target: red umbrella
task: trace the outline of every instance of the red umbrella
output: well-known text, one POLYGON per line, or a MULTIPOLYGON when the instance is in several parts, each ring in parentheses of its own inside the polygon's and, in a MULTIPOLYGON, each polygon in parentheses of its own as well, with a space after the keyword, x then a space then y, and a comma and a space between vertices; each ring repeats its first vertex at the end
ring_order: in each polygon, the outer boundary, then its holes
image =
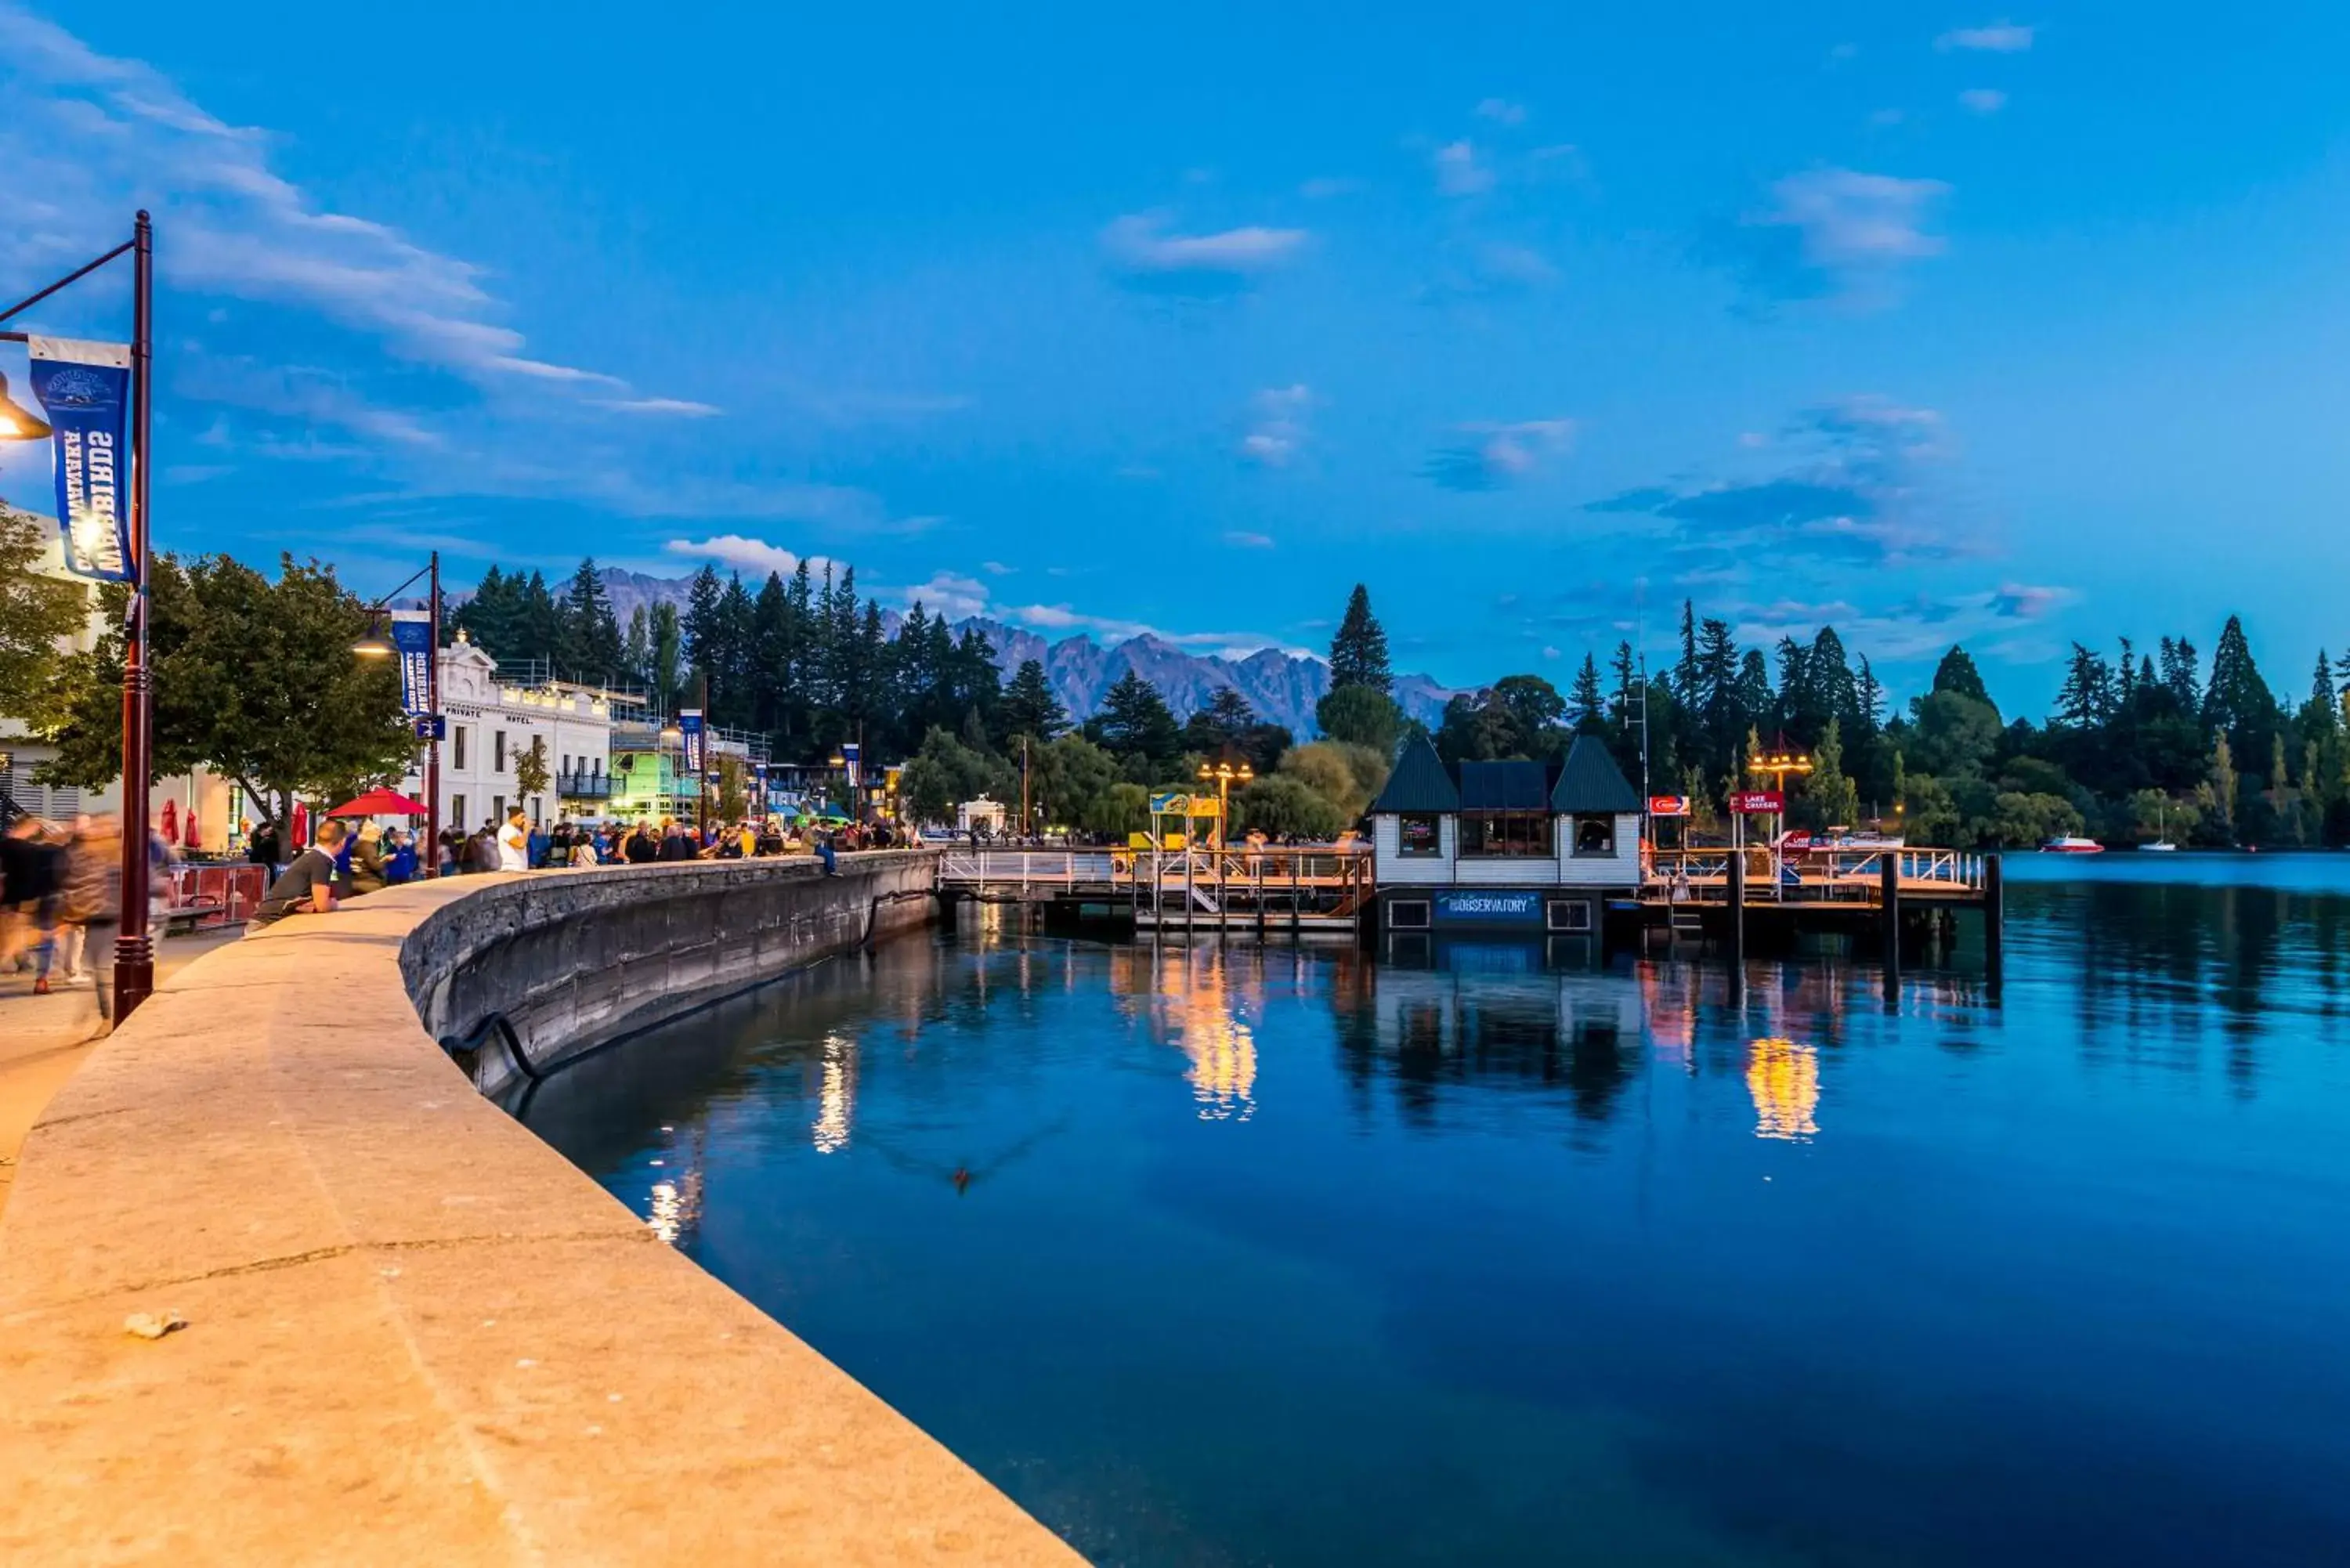
POLYGON ((297 801, 294 806, 292 822, 294 844, 296 852, 309 842, 309 815, 307 805, 297 801))
POLYGON ((168 800, 163 803, 161 814, 161 835, 167 842, 177 836, 179 830, 177 805, 175 802, 168 800))
POLYGON ((398 815, 420 817, 427 815, 428 807, 387 787, 380 787, 365 793, 327 814, 334 817, 359 817, 381 815, 398 815))
POLYGON ((183 817, 182 830, 184 846, 192 849, 198 848, 202 846, 197 813, 192 805, 183 817))

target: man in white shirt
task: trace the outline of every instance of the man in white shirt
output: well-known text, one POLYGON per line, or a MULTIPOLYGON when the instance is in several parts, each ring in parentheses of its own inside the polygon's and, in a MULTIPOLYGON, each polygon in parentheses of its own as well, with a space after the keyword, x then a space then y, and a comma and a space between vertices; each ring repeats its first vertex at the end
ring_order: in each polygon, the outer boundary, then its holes
POLYGON ((510 810, 504 826, 498 835, 501 871, 523 871, 528 869, 527 844, 528 836, 524 810, 518 806, 510 810))

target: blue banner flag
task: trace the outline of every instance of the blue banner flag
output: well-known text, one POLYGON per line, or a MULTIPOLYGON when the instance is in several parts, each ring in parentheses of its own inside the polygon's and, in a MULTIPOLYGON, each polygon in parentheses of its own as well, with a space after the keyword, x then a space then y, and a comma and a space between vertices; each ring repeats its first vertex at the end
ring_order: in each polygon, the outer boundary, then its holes
POLYGON ((411 715, 431 712, 432 665, 431 627, 426 620, 394 619, 391 625, 392 639, 399 659, 404 711, 411 715))
POLYGON ((130 453, 127 434, 130 355, 129 346, 34 336, 29 338, 31 385, 52 427, 57 516, 63 536, 65 566, 78 576, 109 581, 132 581, 139 564, 130 560, 129 523, 130 453))
POLYGON ((680 711, 679 725, 682 738, 683 758, 683 772, 698 775, 704 766, 704 739, 703 714, 699 711, 688 710, 680 711))

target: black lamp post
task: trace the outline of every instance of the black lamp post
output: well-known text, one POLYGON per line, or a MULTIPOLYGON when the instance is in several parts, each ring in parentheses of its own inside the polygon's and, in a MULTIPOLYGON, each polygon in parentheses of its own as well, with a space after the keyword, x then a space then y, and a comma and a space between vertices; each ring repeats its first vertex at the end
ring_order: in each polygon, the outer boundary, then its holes
MULTIPOLYGON (((114 1018, 125 1021, 153 990, 153 944, 149 927, 150 873, 148 813, 151 784, 152 691, 148 656, 150 594, 150 436, 151 422, 152 243, 151 215, 142 209, 134 217, 133 237, 0 313, 3 323, 123 255, 134 257, 130 427, 130 483, 126 566, 130 573, 130 598, 126 613, 121 736, 123 798, 120 920, 116 952, 114 1018)), ((53 433, 46 422, 8 402, 0 381, 0 439, 41 440, 53 433)), ((27 333, 0 332, 0 339, 25 341, 27 333)))

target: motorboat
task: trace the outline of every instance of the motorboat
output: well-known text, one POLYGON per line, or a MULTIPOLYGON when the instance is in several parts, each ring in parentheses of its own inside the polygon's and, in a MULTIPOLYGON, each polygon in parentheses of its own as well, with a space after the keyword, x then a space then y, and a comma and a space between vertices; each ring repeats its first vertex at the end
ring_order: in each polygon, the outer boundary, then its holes
POLYGON ((2104 852, 2104 846, 2093 839, 2076 836, 2062 836, 2045 841, 2041 846, 2042 852, 2069 854, 2095 854, 2104 852))

